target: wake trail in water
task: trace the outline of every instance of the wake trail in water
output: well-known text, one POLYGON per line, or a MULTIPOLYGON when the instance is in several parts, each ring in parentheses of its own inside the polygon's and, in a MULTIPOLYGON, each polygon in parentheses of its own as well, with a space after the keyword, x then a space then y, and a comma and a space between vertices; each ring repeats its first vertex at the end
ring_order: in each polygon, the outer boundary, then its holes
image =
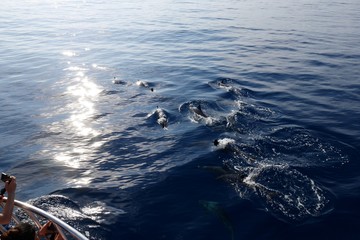
POLYGON ((317 217, 325 214, 332 210, 331 199, 332 195, 310 177, 302 173, 300 169, 312 167, 330 167, 345 164, 349 158, 338 149, 335 142, 314 136, 310 131, 299 127, 286 125, 265 126, 269 120, 276 122, 277 114, 269 108, 261 106, 249 98, 249 91, 242 90, 237 84, 235 79, 221 79, 209 84, 215 88, 231 94, 231 98, 226 97, 227 101, 233 101, 234 108, 229 113, 225 114, 214 108, 215 104, 211 104, 207 101, 190 101, 180 106, 180 111, 187 112, 194 122, 203 123, 208 126, 213 127, 221 125, 225 136, 214 141, 215 148, 229 153, 223 160, 223 169, 220 178, 225 180, 232 185, 241 198, 250 199, 262 205, 265 211, 269 212, 278 219, 288 222, 301 222, 310 217, 317 217), (202 120, 211 117, 216 120, 209 123, 202 120), (206 114, 202 110, 206 108, 206 114))

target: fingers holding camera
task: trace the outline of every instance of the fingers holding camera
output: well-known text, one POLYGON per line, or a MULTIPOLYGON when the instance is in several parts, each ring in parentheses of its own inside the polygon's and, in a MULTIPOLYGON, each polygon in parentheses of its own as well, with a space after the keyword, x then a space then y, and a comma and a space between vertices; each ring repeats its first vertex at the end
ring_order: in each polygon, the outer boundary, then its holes
POLYGON ((16 187, 17 186, 16 181, 16 177, 12 176, 11 175, 10 179, 5 182, 5 188, 8 194, 8 195, 13 194, 15 193, 16 187))
POLYGON ((5 182, 5 188, 0 190, 2 195, 5 193, 5 189, 7 193, 7 198, 5 206, 3 208, 2 213, 0 213, 0 224, 9 224, 11 220, 12 216, 13 209, 14 205, 15 197, 15 192, 17 184, 16 183, 16 178, 13 176, 8 177, 10 178, 3 179, 3 175, 1 178, 1 180, 5 182))

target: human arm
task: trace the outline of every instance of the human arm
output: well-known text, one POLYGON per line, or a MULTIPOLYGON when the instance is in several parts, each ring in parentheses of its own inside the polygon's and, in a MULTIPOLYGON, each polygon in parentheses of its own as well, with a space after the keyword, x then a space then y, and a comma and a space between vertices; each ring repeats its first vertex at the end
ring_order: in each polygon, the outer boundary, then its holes
POLYGON ((8 197, 2 212, 0 215, 0 224, 6 224, 10 223, 12 216, 13 209, 14 205, 15 196, 16 184, 16 178, 12 176, 11 175, 11 180, 7 180, 5 183, 5 188, 7 192, 8 197))

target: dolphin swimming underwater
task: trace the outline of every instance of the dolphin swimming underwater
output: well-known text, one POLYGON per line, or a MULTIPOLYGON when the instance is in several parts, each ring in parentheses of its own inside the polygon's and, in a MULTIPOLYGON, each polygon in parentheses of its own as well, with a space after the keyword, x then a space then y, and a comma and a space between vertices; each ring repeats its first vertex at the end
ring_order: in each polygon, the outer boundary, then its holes
POLYGON ((232 167, 228 166, 201 166, 201 168, 212 172, 218 175, 216 179, 224 181, 231 184, 231 185, 235 185, 239 187, 242 186, 248 189, 252 189, 255 193, 264 196, 267 201, 271 202, 274 197, 278 197, 281 193, 274 189, 269 188, 259 183, 257 183, 255 174, 253 173, 257 171, 257 168, 253 167, 240 167, 236 166, 232 167))
POLYGON ((199 200, 199 204, 210 213, 218 217, 229 231, 230 231, 231 237, 232 240, 234 239, 234 229, 233 224, 230 219, 228 215, 218 202, 202 200, 199 200))
POLYGON ((271 201, 272 198, 279 195, 279 191, 267 187, 257 182, 258 171, 262 169, 266 168, 266 165, 259 163, 253 158, 241 150, 239 146, 235 144, 235 140, 228 138, 224 138, 222 139, 216 139, 212 142, 215 146, 221 149, 229 150, 239 157, 241 162, 235 164, 232 162, 228 162, 221 166, 204 166, 201 168, 209 170, 219 175, 217 178, 223 180, 232 184, 238 184, 252 189, 257 192, 266 197, 266 199, 271 201))
POLYGON ((236 182, 243 183, 244 179, 248 176, 248 172, 240 170, 240 169, 235 170, 225 169, 224 167, 218 166, 202 166, 201 168, 212 172, 218 175, 220 175, 215 179, 219 179, 224 180, 230 182, 236 182))

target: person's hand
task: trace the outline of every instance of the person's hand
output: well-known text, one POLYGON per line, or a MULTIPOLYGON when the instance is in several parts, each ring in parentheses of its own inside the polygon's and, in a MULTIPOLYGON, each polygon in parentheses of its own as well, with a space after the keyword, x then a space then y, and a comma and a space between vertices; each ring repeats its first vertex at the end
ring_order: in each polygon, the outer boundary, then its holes
POLYGON ((10 194, 14 194, 16 189, 17 184, 16 183, 16 177, 12 176, 11 177, 11 181, 9 180, 8 179, 5 183, 5 188, 9 195, 10 194))

